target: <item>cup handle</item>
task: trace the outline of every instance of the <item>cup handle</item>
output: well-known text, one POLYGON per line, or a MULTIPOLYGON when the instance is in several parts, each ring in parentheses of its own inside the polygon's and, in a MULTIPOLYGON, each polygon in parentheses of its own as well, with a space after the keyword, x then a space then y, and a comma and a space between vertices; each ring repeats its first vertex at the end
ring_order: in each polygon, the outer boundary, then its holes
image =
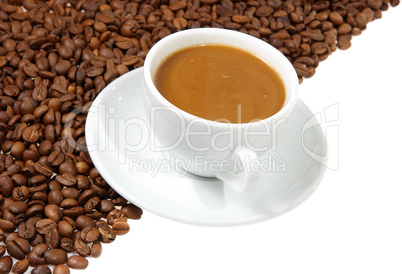
POLYGON ((216 176, 217 178, 223 181, 227 184, 234 190, 240 193, 254 191, 259 184, 261 177, 260 169, 252 170, 250 164, 258 160, 257 154, 253 151, 249 149, 245 148, 236 148, 231 155, 233 167, 230 171, 217 173, 216 176), (242 170, 236 170, 236 167, 240 167, 242 170))

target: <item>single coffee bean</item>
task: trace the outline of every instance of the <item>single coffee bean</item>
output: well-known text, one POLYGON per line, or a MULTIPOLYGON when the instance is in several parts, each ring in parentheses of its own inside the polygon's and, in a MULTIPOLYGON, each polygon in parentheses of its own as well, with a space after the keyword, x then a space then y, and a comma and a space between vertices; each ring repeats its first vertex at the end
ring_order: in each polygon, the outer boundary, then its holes
POLYGON ((8 240, 6 238, 5 244, 9 255, 19 260, 21 260, 25 258, 30 252, 30 246, 29 242, 25 239, 21 238, 19 238, 17 233, 17 238, 8 240))
POLYGON ((11 270, 13 265, 13 261, 11 257, 9 256, 5 256, 1 258, 0 259, 0 273, 10 273, 11 270))
POLYGON ((129 204, 129 205, 124 206, 121 208, 121 212, 130 219, 136 219, 134 220, 140 219, 143 213, 142 209, 133 204, 129 204))
POLYGON ((114 231, 112 229, 106 222, 102 221, 98 221, 97 220, 96 225, 100 233, 99 236, 99 241, 101 241, 103 243, 110 243, 114 241, 116 237, 116 235, 114 231))
POLYGON ((20 141, 16 141, 11 148, 10 152, 13 157, 18 159, 21 158, 22 155, 26 148, 24 143, 20 141))
POLYGON ((71 63, 66 60, 62 60, 55 65, 54 69, 56 74, 59 75, 63 75, 67 74, 71 67, 71 63))
POLYGON ((75 176, 67 172, 66 172, 62 175, 58 175, 56 176, 56 180, 62 185, 68 187, 73 187, 75 186, 77 181, 76 180, 75 176))
POLYGON ((99 197, 96 196, 91 198, 85 203, 84 207, 85 213, 91 213, 97 206, 100 202, 100 201, 99 197))
POLYGON ((48 166, 38 162, 37 161, 34 165, 34 168, 36 172, 40 174, 50 178, 53 174, 53 169, 48 166))
POLYGON ((1 229, 5 232, 11 232, 15 231, 16 227, 14 223, 10 221, 4 219, 0 219, 0 229, 1 229))
POLYGON ((25 202, 21 201, 15 201, 9 205, 8 209, 11 213, 16 214, 24 213, 28 210, 28 206, 25 202))
POLYGON ((18 233, 19 237, 26 239, 28 239, 32 238, 35 234, 35 228, 33 224, 25 222, 23 222, 19 224, 18 229, 18 233))
POLYGON ((45 262, 48 264, 57 265, 66 263, 67 259, 67 254, 64 250, 55 248, 53 249, 47 250, 44 254, 45 262))
MULTIPOLYGON (((67 268, 69 267, 63 264, 58 264, 60 265, 55 266, 53 270, 53 274, 69 274, 70 272, 69 268, 67 268)), ((67 259, 67 263, 68 265, 68 261, 67 259)))
POLYGON ((41 175, 37 175, 35 176, 34 176, 28 180, 28 186, 36 186, 41 185, 47 182, 49 180, 45 177, 47 176, 41 175))
POLYGON ((69 253, 74 251, 74 243, 73 239, 65 237, 61 238, 59 246, 60 246, 60 248, 69 253))
POLYGON ((53 220, 57 223, 62 220, 63 215, 61 210, 59 206, 54 204, 49 204, 45 206, 44 210, 46 217, 53 220))
POLYGON ((81 239, 76 239, 74 242, 74 249, 80 256, 87 257, 91 255, 91 250, 89 246, 81 239))
POLYGON ((44 235, 51 230, 58 228, 56 222, 52 219, 43 219, 39 221, 38 221, 35 226, 37 231, 41 234, 44 235))
MULTIPOLYGON (((36 204, 31 206, 29 206, 31 207, 27 210, 26 215, 28 218, 42 214, 42 213, 44 210, 44 209, 43 205, 36 204)), ((32 197, 38 199, 39 202, 39 199, 42 199, 41 201, 46 201, 47 197, 48 196, 44 193, 38 192, 36 194, 35 192, 33 196, 32 194, 32 197), (40 194, 42 194, 45 196, 42 198, 40 197, 40 194)))
POLYGON ((95 227, 85 227, 81 232, 81 237, 85 242, 90 243, 94 242, 94 241, 98 240, 99 236, 99 230, 95 227))
POLYGON ((125 222, 117 221, 119 222, 115 222, 112 227, 113 232, 117 235, 124 235, 128 233, 130 229, 129 223, 125 222))
POLYGON ((67 265, 72 268, 75 269, 86 269, 88 266, 88 260, 81 256, 77 255, 73 255, 72 257, 71 255, 67 261, 67 265))
POLYGON ((77 200, 80 196, 80 192, 76 188, 72 188, 68 187, 63 189, 62 190, 61 192, 64 198, 67 199, 69 198, 77 200))
POLYGON ((67 209, 75 207, 78 207, 79 206, 77 201, 75 199, 67 198, 69 199, 65 199, 61 202, 60 207, 67 209))
MULTIPOLYGON (((0 183, 1 193, 4 197, 8 197, 12 195, 12 192, 15 186, 15 184, 10 177, 3 172, 2 175, 4 177, 0 177, 0 183)), ((2 228, 1 222, 0 223, 0 228, 2 228)), ((12 176, 12 174, 9 175, 12 176)), ((1 218, 0 220, 1 221, 1 218)))
POLYGON ((86 227, 94 227, 96 226, 93 220, 89 217, 84 215, 79 215, 76 220, 76 224, 78 229, 82 230, 86 227))
POLYGON ((49 247, 53 248, 57 248, 59 246, 60 240, 60 235, 57 229, 55 229, 48 231, 45 235, 45 243, 47 243, 49 247))
POLYGON ((78 174, 78 172, 75 166, 75 164, 69 161, 64 161, 59 167, 59 172, 61 175, 67 172, 73 175, 73 176, 77 176, 78 174))
POLYGON ((90 187, 90 183, 87 176, 81 175, 81 174, 76 176, 77 181, 77 185, 76 185, 78 189, 85 190, 89 188, 90 187))
POLYGON ((109 225, 113 225, 116 222, 127 222, 127 218, 125 214, 120 210, 119 209, 115 209, 108 213, 107 218, 107 222, 109 225))
POLYGON ((14 174, 11 178, 17 185, 22 186, 26 186, 27 184, 27 179, 24 175, 20 174, 14 174))
POLYGON ((28 270, 29 266, 29 260, 26 258, 18 262, 16 262, 12 268, 12 273, 20 274, 24 273, 28 270))
POLYGON ((39 265, 35 267, 31 272, 31 274, 50 274, 52 273, 49 267, 45 265, 39 265))
POLYGON ((98 241, 94 241, 92 247, 92 251, 91 256, 95 258, 101 257, 100 256, 102 253, 102 246, 101 242, 97 240, 98 241))
POLYGON ((51 204, 60 205, 63 198, 62 192, 58 189, 52 189, 48 195, 48 203, 51 204))
POLYGON ((115 208, 114 204, 110 201, 105 199, 106 200, 101 200, 98 206, 97 205, 97 209, 101 212, 106 213, 108 213, 115 209, 115 208))
POLYGON ((58 151, 54 151, 49 155, 48 160, 51 166, 58 166, 64 162, 64 154, 62 152, 58 151))
POLYGON ((74 229, 70 223, 64 220, 63 220, 59 222, 57 226, 58 226, 58 230, 60 234, 60 236, 65 237, 69 237, 70 239, 73 235, 74 231, 74 229))
POLYGON ((48 94, 48 89, 44 86, 41 85, 37 86, 33 89, 32 96, 36 101, 41 101, 45 100, 48 94))
POLYGON ((41 142, 38 149, 41 156, 48 156, 51 152, 52 148, 52 144, 49 140, 45 140, 41 142))
POLYGON ((71 208, 63 210, 63 215, 66 216, 73 218, 74 218, 81 215, 85 213, 84 208, 82 207, 74 207, 72 208, 71 208))

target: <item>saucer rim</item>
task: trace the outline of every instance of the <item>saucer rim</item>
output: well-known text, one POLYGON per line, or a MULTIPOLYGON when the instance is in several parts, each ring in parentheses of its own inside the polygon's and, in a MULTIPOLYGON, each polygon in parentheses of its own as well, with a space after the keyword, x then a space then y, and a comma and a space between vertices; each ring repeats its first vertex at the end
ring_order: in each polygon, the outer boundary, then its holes
MULTIPOLYGON (((313 187, 309 188, 309 191, 303 195, 299 195, 296 202, 290 207, 278 214, 269 215, 259 214, 243 218, 237 221, 231 220, 214 220, 198 218, 190 219, 172 214, 146 202, 137 195, 133 194, 128 195, 121 184, 115 182, 119 180, 114 179, 115 176, 110 172, 97 153, 103 153, 96 150, 91 151, 88 151, 95 167, 97 167, 98 171, 101 175, 112 188, 128 201, 136 205, 145 210, 164 218, 182 223, 193 225, 211 227, 228 227, 248 225, 265 221, 281 216, 296 208, 305 201, 313 194, 320 184, 325 174, 326 170, 325 165, 328 161, 328 152, 324 158, 324 163, 319 164, 320 168, 319 171, 314 180, 316 182, 313 187)), ((92 120, 91 109, 96 107, 103 101, 103 97, 107 97, 110 92, 126 81, 136 77, 143 73, 143 67, 140 67, 129 72, 123 75, 108 85, 97 97, 92 104, 88 112, 87 120, 85 126, 85 137, 87 142, 93 134, 87 132, 98 132, 99 128, 95 127, 96 123, 91 122, 92 120)), ((310 112, 312 112, 303 101, 297 98, 296 106, 300 103, 300 107, 310 112)), ((320 125, 319 130, 321 136, 325 136, 322 128, 320 125)), ((328 142, 323 138, 325 144, 328 142)), ((293 111, 290 116, 294 113, 293 111)))

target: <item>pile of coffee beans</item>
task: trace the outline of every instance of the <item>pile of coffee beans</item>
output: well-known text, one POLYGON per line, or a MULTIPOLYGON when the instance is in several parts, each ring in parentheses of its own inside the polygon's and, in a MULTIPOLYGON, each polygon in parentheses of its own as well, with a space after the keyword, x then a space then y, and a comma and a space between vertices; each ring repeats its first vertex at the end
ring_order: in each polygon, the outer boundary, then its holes
POLYGON ((247 33, 263 40, 279 49, 292 62, 300 79, 311 77, 319 63, 338 48, 345 49, 350 48, 352 36, 360 34, 372 20, 379 18, 388 7, 398 5, 400 0, 359 0, 319 1, 295 0, 291 1, 267 0, 234 1, 226 0, 135 0, 131 1, 109 0, 49 0, 0 0, 0 164, 0 273, 24 273, 31 267, 33 273, 51 273, 50 265, 55 273, 69 273, 69 268, 84 269, 88 266, 87 256, 100 257, 103 243, 111 243, 117 235, 124 235, 130 230, 126 218, 137 219, 141 218, 142 210, 118 195, 99 174, 87 152, 85 140, 85 119, 91 103, 107 84, 129 71, 142 66, 148 51, 158 40, 174 32, 190 28, 210 27, 231 29, 247 33))

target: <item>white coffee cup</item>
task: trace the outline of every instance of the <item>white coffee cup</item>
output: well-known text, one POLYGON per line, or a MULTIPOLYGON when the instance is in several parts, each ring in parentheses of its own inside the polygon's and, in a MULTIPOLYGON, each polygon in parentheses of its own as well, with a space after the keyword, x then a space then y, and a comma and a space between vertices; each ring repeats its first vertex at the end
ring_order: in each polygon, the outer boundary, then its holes
POLYGON ((297 101, 298 95, 298 77, 292 65, 285 56, 272 46, 265 42, 250 35, 235 31, 210 28, 200 28, 181 31, 170 35, 157 42, 151 49, 146 58, 144 66, 144 104, 151 128, 151 135, 157 139, 159 146, 152 148, 173 155, 182 162, 182 169, 199 176, 216 177, 222 180, 237 192, 245 192, 254 190, 260 183, 260 169, 257 168, 260 155, 270 150, 275 138, 280 138, 280 134, 272 132, 272 125, 279 122, 284 123, 291 113, 297 101), (248 123, 224 123, 212 121, 197 117, 178 108, 164 98, 154 85, 153 78, 156 71, 161 62, 173 53, 187 47, 201 44, 218 44, 241 49, 259 57, 275 68, 285 84, 286 96, 284 105, 279 112, 272 116, 260 121, 248 123), (252 164, 254 168, 247 165, 252 164))

